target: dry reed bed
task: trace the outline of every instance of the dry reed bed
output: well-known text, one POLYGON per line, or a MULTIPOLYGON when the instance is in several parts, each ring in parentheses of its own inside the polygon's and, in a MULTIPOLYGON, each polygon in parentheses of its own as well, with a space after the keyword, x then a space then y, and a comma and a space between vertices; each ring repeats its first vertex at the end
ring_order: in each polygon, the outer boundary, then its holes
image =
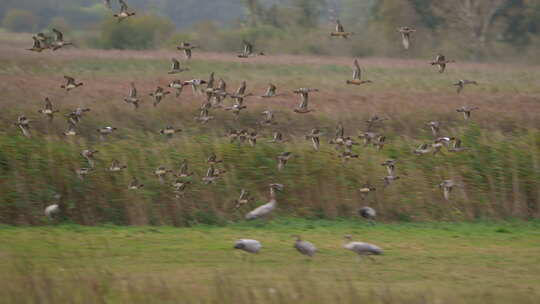
MULTIPOLYGON (((321 78, 311 72, 323 72, 334 58, 280 56, 277 65, 269 65, 271 58, 258 58, 242 65, 215 62, 235 57, 219 54, 203 54, 211 60, 195 61, 192 65, 198 69, 180 76, 206 77, 211 70, 228 81, 230 89, 236 87, 241 79, 248 79, 249 89, 262 94, 267 81, 260 69, 272 74, 278 87, 287 92, 298 86, 316 84, 322 91, 312 95, 311 106, 317 110, 314 114, 298 115, 291 112, 299 98, 291 94, 270 101, 254 98, 247 100, 248 109, 236 123, 229 112, 213 110, 216 120, 203 127, 193 121, 201 99, 186 88, 180 100, 169 96, 156 108, 152 107, 148 93, 158 84, 164 86, 174 77, 165 74, 167 52, 124 52, 63 49, 61 55, 23 53, 10 59, 12 68, 0 75, 0 87, 5 93, 0 103, 5 110, 0 118, 4 131, 1 139, 4 181, 0 185, 6 195, 0 222, 37 224, 42 222, 42 209, 50 200, 52 190, 66 192, 71 214, 75 222, 93 224, 104 221, 127 224, 162 224, 185 225, 239 218, 245 210, 233 211, 230 204, 242 187, 251 190, 260 202, 266 198, 266 184, 272 180, 287 184, 282 212, 306 216, 336 217, 353 215, 359 204, 372 204, 381 211, 381 218, 390 220, 465 219, 480 217, 537 217, 539 210, 539 151, 540 105, 535 89, 527 85, 535 75, 527 68, 511 66, 515 82, 506 87, 467 88, 465 94, 457 95, 443 82, 454 76, 442 76, 427 68, 433 76, 424 75, 420 86, 410 79, 424 73, 408 67, 419 65, 418 61, 379 60, 369 59, 382 78, 394 83, 402 77, 405 82, 395 88, 383 83, 351 88, 342 84, 349 74, 341 76, 341 69, 328 68, 328 77, 321 78), (185 199, 175 200, 169 187, 158 184, 150 172, 159 165, 176 167, 182 158, 189 158, 199 178, 206 170, 205 157, 212 151, 225 158, 228 174, 215 186, 193 185, 185 199), (337 158, 335 150, 325 144, 338 120, 344 123, 347 134, 358 135, 365 127, 364 120, 375 114, 390 118, 378 131, 388 136, 388 146, 379 154, 371 148, 357 148, 361 157, 344 166, 337 158), (431 119, 443 121, 442 134, 461 137, 474 150, 461 154, 416 157, 411 152, 418 144, 432 140, 424 124, 431 119), (60 116, 51 125, 36 113, 46 95, 64 112, 79 106, 91 107, 92 111, 81 123, 82 138, 66 139, 60 135, 66 125, 60 116), (256 148, 231 146, 223 136, 228 128, 254 128, 267 137, 277 129, 295 140, 279 146, 266 144, 262 139, 256 148), (84 183, 75 178, 73 171, 84 164, 78 153, 87 146, 100 149, 99 170, 84 183), (381 188, 385 169, 377 164, 390 157, 399 159, 398 173, 403 179, 386 189, 381 188), (36 138, 30 140, 17 137, 18 130, 11 125, 21 112, 31 117, 36 138), (436 186, 444 178, 455 178, 465 185, 455 192, 452 202, 443 202, 436 186), (134 78, 145 101, 138 112, 122 101, 128 90, 128 82, 134 78), (313 153, 303 137, 315 126, 328 132, 320 153, 313 153), (64 73, 79 74, 85 83, 83 87, 67 93, 58 89, 64 73), (274 157, 283 150, 292 150, 297 156, 284 172, 276 172, 274 157), (378 186, 377 196, 361 203, 355 189, 368 180, 378 186), (275 110, 279 124, 270 128, 254 127, 263 109, 275 110), (167 125, 182 127, 184 132, 168 143, 159 136, 158 130, 167 125), (112 175, 103 170, 113 157, 129 165, 128 172, 112 175), (95 129, 109 124, 120 129, 104 143, 99 143, 95 129), (455 109, 463 104, 480 106, 470 122, 465 122, 455 109), (137 176, 147 185, 141 193, 130 192, 125 188, 132 176, 137 176), (133 66, 124 71, 108 58, 131 57, 133 66), (290 63, 312 64, 317 66, 298 66, 299 72, 285 68, 290 63), (142 64, 142 71, 135 73, 137 64, 142 64), (522 87, 512 87, 522 80, 522 87), (47 68, 58 72, 47 73, 47 68), (78 63, 90 69, 79 68, 78 63)), ((504 86, 504 76, 492 73, 508 67, 471 64, 457 68, 504 86)), ((335 62, 346 65, 345 58, 336 58, 335 62)), ((0 58, 7 60, 5 51, 0 58)))

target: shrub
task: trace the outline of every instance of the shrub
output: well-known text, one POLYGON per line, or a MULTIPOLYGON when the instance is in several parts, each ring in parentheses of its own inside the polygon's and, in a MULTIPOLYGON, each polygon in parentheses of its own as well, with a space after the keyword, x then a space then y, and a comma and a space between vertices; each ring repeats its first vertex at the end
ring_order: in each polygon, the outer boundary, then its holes
POLYGON ((18 9, 10 9, 6 14, 2 22, 2 26, 10 31, 17 32, 33 32, 37 30, 38 19, 32 12, 24 10, 18 9))
POLYGON ((158 47, 170 37, 176 27, 169 19, 157 16, 147 16, 138 16, 129 20, 125 20, 120 23, 111 18, 105 21, 101 26, 101 34, 98 42, 98 46, 107 49, 150 49, 158 47))

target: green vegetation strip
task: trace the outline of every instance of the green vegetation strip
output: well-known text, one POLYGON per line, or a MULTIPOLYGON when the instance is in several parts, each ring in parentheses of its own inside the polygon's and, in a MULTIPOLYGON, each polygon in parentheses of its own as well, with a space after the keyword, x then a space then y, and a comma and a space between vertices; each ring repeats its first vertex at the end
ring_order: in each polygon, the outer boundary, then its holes
MULTIPOLYGON (((11 278, 6 288, 0 290, 0 298, 9 298, 10 293, 22 292, 30 278, 34 283, 27 295, 42 293, 46 289, 63 283, 74 290, 50 291, 50 298, 58 300, 68 298, 77 303, 75 298, 88 288, 87 283, 102 286, 91 292, 92 296, 119 303, 129 296, 140 295, 132 301, 143 303, 144 294, 159 294, 168 290, 163 302, 180 297, 194 301, 198 299, 203 302, 222 297, 225 303, 233 297, 237 303, 249 303, 243 292, 249 290, 267 292, 271 286, 285 298, 291 300, 305 289, 317 286, 323 288, 312 293, 322 295, 315 303, 324 303, 325 298, 341 295, 347 299, 371 299, 378 303, 384 299, 379 293, 383 289, 386 296, 399 295, 391 302, 406 303, 407 295, 414 297, 419 294, 439 298, 457 300, 469 299, 468 303, 482 303, 495 296, 490 303, 501 303, 510 297, 523 304, 540 295, 540 221, 454 223, 415 223, 370 225, 362 221, 342 220, 331 221, 290 218, 279 218, 268 222, 244 222, 220 226, 199 226, 195 228, 102 226, 94 227, 67 225, 45 228, 0 226, 0 280, 11 278), (366 259, 359 262, 356 256, 341 247, 343 234, 352 234, 356 240, 377 244, 385 250, 385 255, 376 257, 376 263, 366 259), (292 234, 299 234, 316 245, 320 250, 312 261, 294 251, 292 234), (260 255, 249 255, 232 249, 233 241, 239 238, 252 238, 260 240, 264 247, 260 255), (220 288, 226 286, 226 295, 220 293, 220 288), (134 288, 130 291, 125 290, 125 284, 134 288), (168 289, 173 286, 179 287, 174 292, 168 289), (80 280, 75 286, 73 280, 80 280)), ((275 303, 263 297, 258 300, 262 303, 275 303)))

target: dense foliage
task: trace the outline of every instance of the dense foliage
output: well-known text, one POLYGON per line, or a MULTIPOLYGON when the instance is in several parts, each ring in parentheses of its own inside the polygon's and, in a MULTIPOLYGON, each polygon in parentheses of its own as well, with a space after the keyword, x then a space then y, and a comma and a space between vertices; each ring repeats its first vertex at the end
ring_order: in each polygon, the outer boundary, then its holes
MULTIPOLYGON (((158 15, 171 20, 181 32, 177 35, 190 38, 210 51, 233 51, 241 47, 237 44, 232 46, 231 37, 250 39, 270 53, 304 53, 334 55, 422 57, 432 56, 435 50, 444 50, 462 58, 481 60, 501 58, 528 60, 536 60, 535 51, 539 49, 540 3, 534 0, 466 0, 450 1, 416 0, 376 0, 362 1, 340 0, 289 0, 285 1, 263 0, 232 0, 226 1, 164 0, 154 1, 130 0, 129 7, 143 15, 158 15), (333 21, 339 17, 348 30, 355 32, 354 38, 345 43, 327 38, 328 33, 334 26, 333 21), (414 26, 418 31, 413 37, 412 48, 405 54, 400 46, 396 26, 414 26)), ((0 18, 7 29, 28 31, 43 29, 50 25, 54 18, 62 17, 69 26, 84 31, 84 35, 89 42, 78 44, 108 48, 132 48, 136 49, 163 46, 162 40, 150 39, 142 44, 141 40, 146 34, 117 38, 117 42, 111 43, 110 29, 94 25, 103 23, 105 17, 111 14, 99 1, 77 0, 61 5, 65 0, 51 1, 22 0, 15 2, 9 1, 0 3, 0 18), (21 9, 40 18, 25 18, 27 24, 20 24, 14 21, 12 9, 21 9), (101 29, 101 34, 95 34, 96 27, 101 29)), ((118 9, 117 3, 113 0, 113 11, 118 9)), ((123 27, 118 31, 123 32, 127 29, 123 27)))

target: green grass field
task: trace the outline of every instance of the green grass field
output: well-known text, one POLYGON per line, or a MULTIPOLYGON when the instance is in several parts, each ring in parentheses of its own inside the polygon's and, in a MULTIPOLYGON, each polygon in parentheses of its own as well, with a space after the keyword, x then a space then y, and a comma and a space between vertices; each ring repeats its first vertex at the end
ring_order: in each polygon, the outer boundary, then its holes
POLYGON ((43 228, 16 228, 3 226, 0 230, 0 278, 4 284, 0 292, 1 303, 273 303, 357 303, 365 301, 372 303, 534 303, 540 296, 540 225, 539 221, 511 222, 377 224, 373 226, 361 221, 338 220, 334 221, 312 221, 295 218, 279 218, 267 223, 236 223, 221 227, 201 226, 194 228, 148 227, 89 227, 66 225, 43 228), (365 259, 359 262, 355 254, 342 248, 342 235, 351 233, 356 240, 376 243, 385 250, 385 255, 377 256, 375 262, 365 259), (320 248, 318 254, 311 260, 297 253, 293 247, 292 234, 300 234, 320 248), (256 256, 232 250, 233 241, 239 238, 254 238, 263 242, 263 251, 256 256))

